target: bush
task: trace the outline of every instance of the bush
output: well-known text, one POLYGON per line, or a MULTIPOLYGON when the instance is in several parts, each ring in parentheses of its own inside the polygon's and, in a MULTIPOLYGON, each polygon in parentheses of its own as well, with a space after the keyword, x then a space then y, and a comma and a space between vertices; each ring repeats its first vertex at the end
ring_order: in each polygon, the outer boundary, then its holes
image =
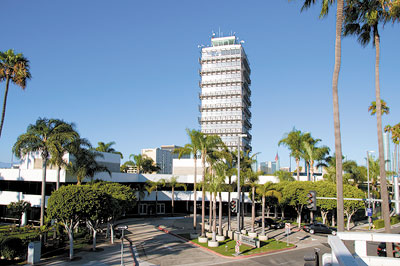
POLYGON ((25 246, 20 238, 14 237, 10 237, 3 240, 0 247, 1 253, 1 255, 10 260, 15 258, 16 257, 24 257, 26 252, 26 250, 25 246))
POLYGON ((380 219, 373 221, 373 224, 375 229, 379 229, 384 227, 384 221, 383 219, 380 219))
POLYGON ((391 224, 395 224, 400 223, 400 216, 398 215, 390 217, 391 223, 391 224))

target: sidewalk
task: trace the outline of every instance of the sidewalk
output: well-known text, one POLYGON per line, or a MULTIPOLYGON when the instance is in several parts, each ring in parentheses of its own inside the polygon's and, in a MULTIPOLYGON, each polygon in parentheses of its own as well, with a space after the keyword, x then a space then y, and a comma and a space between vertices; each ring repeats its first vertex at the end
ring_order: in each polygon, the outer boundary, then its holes
MULTIPOLYGON (((39 263, 34 265, 52 265, 56 266, 60 265, 76 266, 80 265, 84 266, 89 265, 97 265, 101 266, 110 265, 121 265, 121 240, 116 239, 114 245, 108 244, 102 244, 97 246, 98 251, 95 252, 91 251, 82 251, 74 253, 74 260, 70 262, 67 253, 64 257, 58 256, 55 258, 44 259, 39 263)), ((128 241, 124 240, 124 254, 123 259, 125 265, 135 265, 130 246, 128 241)))

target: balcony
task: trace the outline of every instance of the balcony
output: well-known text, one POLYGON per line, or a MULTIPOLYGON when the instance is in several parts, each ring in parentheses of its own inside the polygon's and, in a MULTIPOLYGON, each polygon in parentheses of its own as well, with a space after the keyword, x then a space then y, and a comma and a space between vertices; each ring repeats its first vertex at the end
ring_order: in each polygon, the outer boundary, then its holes
POLYGON ((213 116, 203 117, 199 118, 199 123, 203 122, 214 121, 242 121, 243 117, 239 115, 240 116, 213 116))
POLYGON ((199 93, 199 98, 202 99, 210 97, 225 96, 236 96, 241 95, 241 90, 223 90, 221 91, 216 91, 204 93, 199 93))

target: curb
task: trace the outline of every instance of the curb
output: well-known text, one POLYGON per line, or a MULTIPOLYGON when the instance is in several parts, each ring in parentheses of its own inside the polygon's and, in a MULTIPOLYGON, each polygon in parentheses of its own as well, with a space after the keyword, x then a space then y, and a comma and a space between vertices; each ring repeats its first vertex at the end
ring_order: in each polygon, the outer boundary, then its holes
POLYGON ((201 248, 209 252, 224 258, 231 259, 242 259, 246 258, 259 256, 263 255, 270 254, 278 252, 283 251, 294 249, 298 246, 296 245, 295 245, 292 247, 285 248, 283 249, 268 251, 255 254, 246 255, 235 257, 226 256, 219 253, 210 249, 200 245, 178 235, 173 233, 166 229, 161 227, 162 226, 158 226, 157 228, 162 231, 173 236, 185 241, 193 245, 201 248))

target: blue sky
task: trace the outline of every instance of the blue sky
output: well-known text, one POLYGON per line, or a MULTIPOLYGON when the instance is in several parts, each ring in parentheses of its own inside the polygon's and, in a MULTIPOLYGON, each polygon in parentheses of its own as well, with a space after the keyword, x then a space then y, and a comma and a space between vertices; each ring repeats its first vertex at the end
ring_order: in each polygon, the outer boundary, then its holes
MULTIPOLYGON (((7 1, 2 1, 2 34, 0 50, 14 49, 24 54, 31 62, 32 77, 25 91, 12 85, 9 94, 4 128, 0 142, 0 162, 10 162, 12 145, 20 134, 39 117, 58 118, 75 123, 81 136, 89 139, 93 143, 115 141, 115 148, 123 153, 126 160, 130 153, 139 153, 141 148, 151 148, 169 144, 184 145, 188 141, 185 128, 199 129, 198 118, 199 44, 209 45, 212 31, 221 30, 225 36, 232 31, 245 42, 244 46, 251 64, 252 94, 253 152, 260 152, 259 161, 274 160, 277 151, 280 155, 282 167, 289 164, 287 148, 276 146, 279 140, 294 127, 311 132, 314 137, 322 139, 321 144, 334 148, 331 84, 334 60, 335 8, 322 20, 318 18, 319 6, 300 13, 301 1, 183 1, 7 1)), ((370 46, 363 48, 353 38, 345 38, 342 43, 342 65, 339 84, 340 110, 343 152, 348 158, 363 163, 366 150, 377 150, 376 119, 368 114, 367 107, 375 98, 374 77, 374 49, 370 46)), ((399 25, 388 24, 381 31, 381 97, 387 101, 392 111, 384 119, 383 124, 397 124, 400 116, 399 97, 399 59, 398 46, 400 42, 399 25)), ((5 84, 0 82, 0 95, 3 96, 5 84)))

